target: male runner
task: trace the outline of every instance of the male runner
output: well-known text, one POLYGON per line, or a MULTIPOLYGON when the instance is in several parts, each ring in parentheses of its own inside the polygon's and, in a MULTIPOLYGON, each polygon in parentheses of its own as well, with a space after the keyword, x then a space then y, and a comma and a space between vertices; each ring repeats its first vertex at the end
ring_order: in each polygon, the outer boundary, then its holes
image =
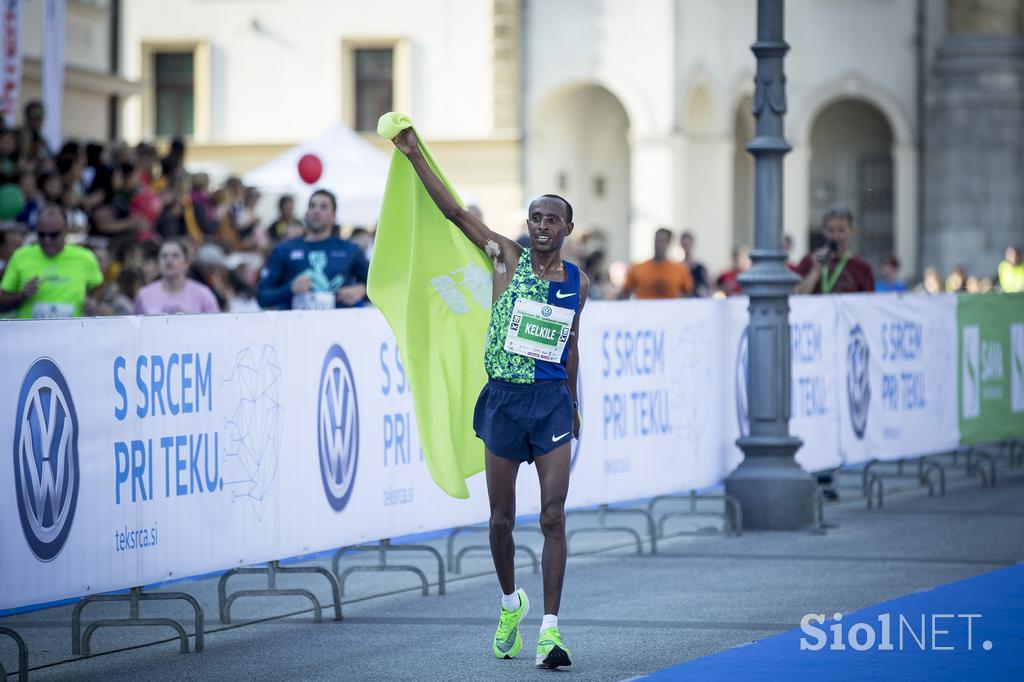
POLYGON ((566 559, 564 506, 568 487, 571 437, 578 438, 580 425, 576 392, 579 317, 589 290, 589 278, 574 265, 561 260, 560 251, 564 238, 573 231, 572 208, 566 200, 556 195, 542 195, 529 205, 527 224, 531 247, 524 249, 515 242, 493 232, 471 211, 460 206, 429 166, 410 127, 392 139, 397 148, 407 156, 437 207, 493 262, 492 309, 485 350, 485 366, 489 379, 478 399, 474 415, 474 429, 485 445, 485 466, 490 509, 490 547, 502 593, 500 620, 492 645, 495 656, 505 659, 515 657, 523 645, 518 627, 530 608, 524 589, 516 589, 514 574, 515 481, 521 462, 536 463, 541 492, 541 526, 544 536, 543 561, 544 613, 535 661, 537 667, 552 668, 571 665, 569 650, 562 644, 557 623, 566 559))

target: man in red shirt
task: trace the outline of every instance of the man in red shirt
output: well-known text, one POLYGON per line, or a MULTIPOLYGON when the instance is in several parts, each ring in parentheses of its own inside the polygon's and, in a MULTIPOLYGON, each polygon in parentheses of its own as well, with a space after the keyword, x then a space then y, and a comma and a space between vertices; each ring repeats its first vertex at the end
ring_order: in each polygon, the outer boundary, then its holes
MULTIPOLYGON (((798 294, 832 294, 875 291, 874 278, 870 264, 853 254, 851 247, 855 232, 852 211, 845 207, 835 207, 827 212, 823 219, 823 235, 826 240, 826 245, 805 256, 797 267, 797 273, 803 278, 794 291, 798 294)), ((816 475, 825 499, 835 500, 839 497, 833 485, 833 476, 830 472, 816 475)))
POLYGON ((796 269, 802 280, 796 287, 795 293, 800 294, 871 292, 875 290, 873 273, 870 264, 853 253, 851 246, 855 233, 852 213, 848 208, 838 207, 828 211, 823 218, 823 235, 826 240, 826 245, 805 256, 796 269))

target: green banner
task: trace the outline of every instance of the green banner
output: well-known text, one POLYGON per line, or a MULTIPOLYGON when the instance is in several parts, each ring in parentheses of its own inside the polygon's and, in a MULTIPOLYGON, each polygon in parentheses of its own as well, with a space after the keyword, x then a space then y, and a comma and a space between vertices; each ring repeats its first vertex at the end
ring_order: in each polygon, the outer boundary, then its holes
POLYGON ((547 321, 543 319, 524 315, 517 335, 518 337, 553 347, 557 346, 559 341, 562 325, 556 322, 547 321))
POLYGON ((958 297, 959 373, 959 423, 962 443, 970 444, 986 442, 1024 435, 1024 294, 996 294, 974 295, 965 294, 958 297))

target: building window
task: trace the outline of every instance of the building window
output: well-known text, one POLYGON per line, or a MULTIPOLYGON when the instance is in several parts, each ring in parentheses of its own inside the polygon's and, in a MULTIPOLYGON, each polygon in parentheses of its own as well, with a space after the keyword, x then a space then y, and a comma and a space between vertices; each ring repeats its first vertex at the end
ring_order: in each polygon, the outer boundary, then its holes
POLYGON ((154 54, 154 59, 156 102, 156 135, 167 136, 192 135, 194 131, 194 55, 190 52, 167 52, 154 54))
POLYGON ((390 48, 360 48, 354 50, 355 86, 355 130, 365 132, 375 132, 379 116, 393 110, 393 100, 394 50, 390 48))

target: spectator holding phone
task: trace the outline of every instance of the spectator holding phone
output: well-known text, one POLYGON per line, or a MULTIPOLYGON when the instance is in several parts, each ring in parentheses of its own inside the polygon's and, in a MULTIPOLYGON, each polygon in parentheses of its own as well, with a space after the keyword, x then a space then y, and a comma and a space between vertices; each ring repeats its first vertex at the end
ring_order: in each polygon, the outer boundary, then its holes
POLYGON ((845 207, 840 206, 831 209, 824 215, 822 232, 827 244, 804 257, 797 267, 797 272, 802 278, 794 293, 801 294, 871 292, 875 290, 874 276, 870 264, 853 253, 852 244, 855 233, 852 211, 845 207))

